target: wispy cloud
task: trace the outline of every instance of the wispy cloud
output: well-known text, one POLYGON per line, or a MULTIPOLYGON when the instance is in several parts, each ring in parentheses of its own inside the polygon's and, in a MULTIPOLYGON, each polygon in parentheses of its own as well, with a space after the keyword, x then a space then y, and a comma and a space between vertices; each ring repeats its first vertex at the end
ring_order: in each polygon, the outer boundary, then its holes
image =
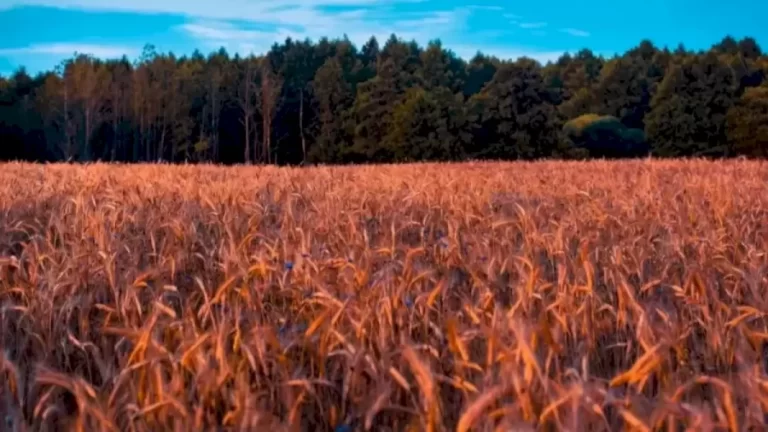
POLYGON ((134 56, 138 54, 139 50, 135 48, 121 46, 101 45, 66 43, 54 43, 50 44, 43 44, 31 45, 23 47, 0 49, 0 54, 5 56, 38 54, 43 55, 56 55, 69 56, 77 53, 91 55, 102 58, 118 58, 124 55, 129 56, 134 56))
MULTIPOLYGON (((399 5, 406 3, 422 2, 426 0, 220 0, 208 1, 160 0, 0 0, 0 9, 24 5, 32 5, 93 11, 106 11, 151 14, 170 14, 185 17, 187 22, 176 29, 195 41, 197 45, 212 48, 224 47, 229 51, 244 54, 267 52, 273 43, 284 41, 286 37, 317 40, 322 37, 340 37, 345 35, 359 47, 373 35, 382 41, 394 33, 405 40, 415 40, 422 44, 437 38, 442 39, 450 49, 463 42, 460 36, 468 27, 468 21, 472 14, 484 11, 504 12, 503 7, 486 5, 468 5, 450 8, 436 1, 420 11, 403 12, 399 5)), ((101 57, 114 57, 135 52, 118 47, 81 46, 58 44, 54 46, 37 46, 24 48, 26 53, 57 53, 88 52, 101 57)), ((557 57, 561 53, 543 53, 532 50, 508 50, 498 51, 500 57, 510 58, 524 55, 538 59, 557 57)), ((540 29, 547 25, 542 22, 523 22, 514 24, 526 29, 540 29)), ((477 47, 495 38, 479 38, 474 32, 476 46, 467 49, 473 54, 477 47)), ((517 15, 506 13, 506 19, 522 19, 517 15)))
POLYGON ((467 8, 474 10, 498 11, 503 11, 504 9, 503 7, 499 6, 478 5, 468 5, 467 8))
POLYGON ((178 28, 199 39, 218 41, 248 40, 255 41, 270 41, 274 38, 276 34, 284 33, 288 37, 292 33, 284 29, 279 29, 276 31, 268 31, 249 29, 238 27, 230 23, 221 21, 200 21, 183 24, 178 28))
MULTIPOLYGON (((308 16, 304 12, 324 7, 384 4, 389 3, 382 0, 230 0, 206 1, 166 0, 112 0, 108 1, 100 0, 0 0, 0 9, 28 5, 99 11, 129 12, 155 14, 162 13, 214 19, 236 19, 274 21, 274 12, 297 12, 296 16, 300 18, 308 16)), ((398 2, 410 2, 418 0, 399 0, 398 2)))
POLYGON ((564 28, 559 30, 562 32, 573 36, 580 37, 589 37, 590 33, 586 31, 578 29, 572 28, 564 28))
POLYGON ((285 28, 279 28, 269 31, 244 28, 225 21, 207 21, 192 22, 179 26, 180 30, 204 44, 209 48, 215 48, 224 47, 229 51, 245 54, 257 54, 268 49, 275 42, 283 41, 288 37, 296 38, 300 34, 285 28))
POLYGON ((523 23, 519 23, 519 27, 525 29, 536 29, 543 28, 547 26, 547 22, 521 22, 523 23))
MULTIPOLYGON (((128 12, 150 14, 168 14, 184 16, 193 19, 221 20, 225 21, 232 20, 302 27, 321 27, 340 23, 338 19, 349 18, 378 10, 391 12, 397 4, 418 3, 425 0, 226 0, 204 1, 168 0, 0 0, 0 10, 26 5, 95 11, 128 12), (351 11, 338 11, 339 7, 359 9, 351 11)), ((460 9, 471 11, 479 6, 466 6, 460 9)))
MULTIPOLYGON (((563 55, 566 51, 541 50, 535 48, 523 47, 493 47, 481 50, 483 54, 497 57, 504 60, 515 60, 524 57, 530 58, 544 64, 550 61, 554 62, 563 55)), ((470 45, 459 45, 450 47, 457 55, 465 59, 469 60, 478 52, 477 48, 470 45)))
POLYGON ((271 10, 269 19, 263 18, 248 20, 210 19, 194 19, 178 28, 207 46, 224 47, 235 52, 246 54, 267 51, 274 42, 283 42, 286 38, 318 40, 323 37, 340 37, 345 35, 355 44, 362 45, 373 35, 382 41, 394 33, 405 40, 414 40, 423 43, 435 38, 450 38, 465 27, 467 19, 472 13, 471 8, 463 7, 447 10, 405 13, 383 7, 361 7, 355 9, 338 12, 317 9, 289 10, 271 10))
POLYGON ((231 21, 266 24, 276 27, 285 27, 300 33, 316 35, 330 36, 343 32, 352 33, 365 30, 389 33, 411 23, 414 28, 417 22, 422 24, 418 32, 426 34, 433 30, 425 27, 431 25, 448 26, 459 23, 476 9, 498 10, 496 6, 466 6, 454 8, 433 7, 422 13, 413 12, 404 14, 396 5, 425 1, 421 0, 226 0, 204 1, 166 0, 0 0, 0 10, 23 5, 31 5, 84 10, 127 12, 153 14, 169 14, 185 16, 192 21, 201 20, 226 22, 231 21))

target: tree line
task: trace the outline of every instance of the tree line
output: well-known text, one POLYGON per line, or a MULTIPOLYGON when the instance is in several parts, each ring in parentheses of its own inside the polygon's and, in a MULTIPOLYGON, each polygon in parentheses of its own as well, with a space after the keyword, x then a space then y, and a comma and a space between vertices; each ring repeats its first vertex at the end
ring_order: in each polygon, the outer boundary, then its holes
POLYGON ((104 60, 78 53, 50 71, 31 76, 22 68, 11 77, 0 77, 0 160, 143 162, 147 161, 286 164, 439 161, 475 159, 600 158, 655 157, 768 157, 768 60, 754 39, 726 37, 706 51, 660 48, 645 40, 622 55, 605 58, 585 49, 544 65, 526 57, 508 61, 479 53, 466 62, 436 40, 424 46, 392 36, 382 45, 373 37, 359 49, 347 39, 310 41, 286 40, 261 56, 232 56, 222 49, 205 56, 197 51, 190 56, 158 53, 150 44, 133 64, 128 59, 104 60))

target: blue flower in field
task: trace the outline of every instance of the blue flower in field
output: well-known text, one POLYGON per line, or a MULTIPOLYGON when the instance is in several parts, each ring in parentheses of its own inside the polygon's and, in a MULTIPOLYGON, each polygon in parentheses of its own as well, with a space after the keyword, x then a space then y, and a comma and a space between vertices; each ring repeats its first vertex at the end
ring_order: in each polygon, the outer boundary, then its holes
POLYGON ((285 269, 289 271, 293 270, 294 266, 294 263, 290 261, 286 261, 284 267, 285 265, 285 269))
POLYGON ((342 424, 342 425, 337 426, 334 431, 337 432, 352 432, 352 428, 350 425, 346 424, 342 424))
POLYGON ((406 307, 410 308, 408 309, 412 308, 414 304, 413 300, 409 294, 407 297, 406 295, 403 301, 406 307))

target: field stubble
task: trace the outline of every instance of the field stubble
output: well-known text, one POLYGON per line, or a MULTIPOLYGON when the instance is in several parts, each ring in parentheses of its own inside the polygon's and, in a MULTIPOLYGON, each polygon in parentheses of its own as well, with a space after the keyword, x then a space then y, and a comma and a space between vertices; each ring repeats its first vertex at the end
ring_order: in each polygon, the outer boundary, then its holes
POLYGON ((3 165, 0 169, 0 417, 5 428, 44 430, 263 430, 547 430, 762 429, 768 409, 768 324, 768 164, 755 162, 639 161, 616 163, 490 163, 295 169, 267 167, 3 165))

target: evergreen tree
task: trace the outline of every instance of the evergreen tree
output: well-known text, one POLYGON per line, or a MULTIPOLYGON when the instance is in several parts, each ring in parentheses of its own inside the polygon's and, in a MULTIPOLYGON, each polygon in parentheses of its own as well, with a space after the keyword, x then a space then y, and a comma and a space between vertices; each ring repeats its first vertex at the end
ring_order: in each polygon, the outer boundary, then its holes
POLYGON ((768 157, 768 84, 760 87, 747 89, 741 97, 729 111, 727 115, 727 134, 730 153, 736 155, 743 155, 755 157, 768 157))
POLYGON ((352 86, 345 78, 345 71, 339 58, 335 57, 328 59, 315 75, 312 86, 317 100, 319 114, 318 119, 320 124, 316 144, 309 152, 309 162, 343 162, 343 157, 345 150, 350 144, 350 139, 344 127, 347 112, 353 100, 352 86))
POLYGON ((714 52, 710 52, 702 56, 689 57, 680 65, 674 65, 666 75, 651 103, 651 110, 646 119, 646 132, 656 155, 668 157, 681 156, 724 155, 726 150, 725 117, 736 97, 739 84, 733 69, 714 52))
POLYGON ((431 92, 419 87, 408 90, 405 98, 395 109, 391 129, 382 141, 394 161, 408 161, 431 160, 440 161, 461 160, 464 156, 466 132, 465 123, 466 119, 463 109, 463 97, 459 94, 454 95, 448 87, 439 87, 431 92))
POLYGON ((553 149, 558 148, 559 134, 561 122, 556 110, 549 100, 550 94, 543 81, 539 64, 532 60, 523 58, 513 63, 505 63, 500 65, 494 77, 479 94, 470 101, 477 125, 476 129, 483 130, 474 140, 474 156, 498 159, 530 159, 550 156, 553 149), (478 146, 479 141, 484 144, 478 146))

